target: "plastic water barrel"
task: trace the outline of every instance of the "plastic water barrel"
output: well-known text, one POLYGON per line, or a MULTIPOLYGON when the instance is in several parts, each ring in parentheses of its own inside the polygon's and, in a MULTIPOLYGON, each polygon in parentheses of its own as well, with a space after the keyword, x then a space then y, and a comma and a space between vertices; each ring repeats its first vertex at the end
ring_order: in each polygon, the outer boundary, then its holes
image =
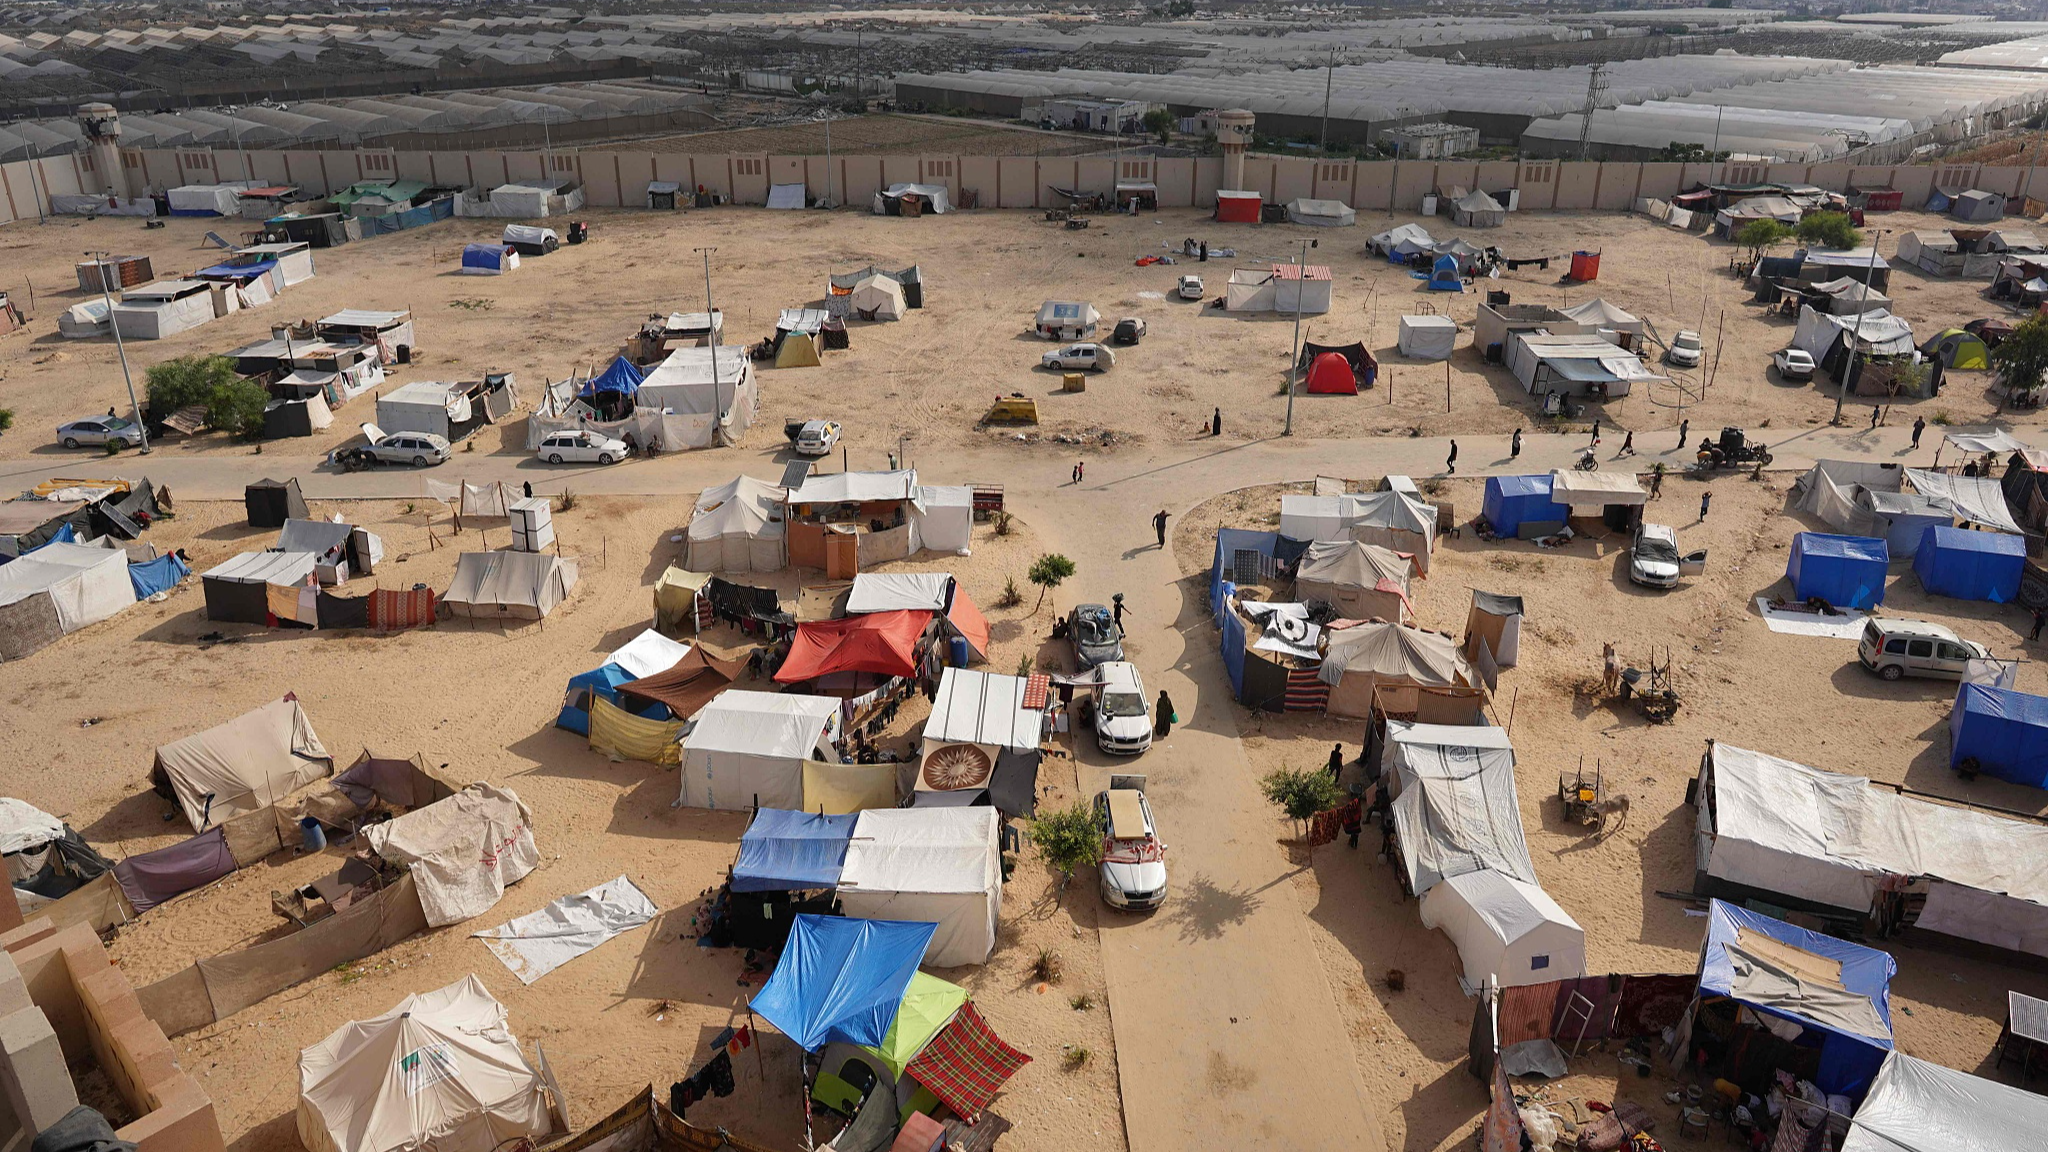
POLYGON ((958 668, 966 668, 969 662, 970 654, 969 644, 964 637, 956 636, 949 639, 948 650, 948 662, 950 666, 958 668))
POLYGON ((301 832, 303 850, 307 852, 316 852, 324 850, 327 844, 323 826, 315 817, 301 817, 299 824, 301 832))

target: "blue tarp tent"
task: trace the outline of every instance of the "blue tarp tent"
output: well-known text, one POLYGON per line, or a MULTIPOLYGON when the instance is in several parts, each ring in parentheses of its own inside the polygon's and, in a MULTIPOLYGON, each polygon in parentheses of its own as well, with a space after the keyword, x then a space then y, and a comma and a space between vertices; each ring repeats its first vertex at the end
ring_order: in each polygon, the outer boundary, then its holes
POLYGON ((741 838, 739 856, 732 870, 731 887, 736 892, 781 891, 836 888, 858 814, 824 815, 762 807, 741 838))
POLYGON ((577 394, 581 398, 590 398, 600 393, 616 393, 628 396, 636 395, 645 374, 623 357, 616 357, 611 365, 603 372, 587 380, 577 394))
MULTIPOLYGON (((598 668, 572 677, 568 682, 563 706, 558 714, 557 726, 585 736, 589 736, 590 710, 593 695, 601 698, 628 711, 635 711, 616 692, 619 685, 638 679, 635 674, 614 663, 608 662, 598 668)), ((654 704, 648 711, 665 711, 665 705, 654 704)))
POLYGON ((905 993, 938 927, 932 923, 856 919, 798 914, 775 970, 749 1007, 808 1052, 835 1041, 871 1048, 884 1043, 905 993))
POLYGON ((1868 1087, 1892 1047, 1888 986, 1897 966, 1888 953, 1803 929, 1716 899, 1710 903, 1707 937, 1699 973, 1699 992, 1703 1002, 1716 995, 1731 998, 1759 1013, 1794 1021, 1807 1029, 1793 1043, 1820 1050, 1815 1083, 1826 1092, 1858 1096, 1868 1087), (1839 982, 1817 974, 1815 970, 1831 970, 1839 964, 1839 982))
POLYGON ((517 267, 517 255, 507 244, 473 243, 465 246, 462 253, 460 268, 463 273, 496 275, 517 267))
POLYGON ((1974 531, 1947 526, 1930 526, 1924 530, 1914 557, 1914 569, 1927 593, 1963 599, 2008 603, 2016 600, 2026 557, 2023 537, 2002 533, 1974 531))
POLYGON ((143 563, 131 563, 128 570, 135 597, 139 601, 172 587, 190 573, 190 567, 174 552, 143 563))
POLYGON ((1838 608, 1869 608, 1883 602, 1889 552, 1885 541, 1878 538, 1812 533, 1796 534, 1785 574, 1793 586, 1793 599, 1802 601, 1817 597, 1838 608))
POLYGON ((1464 285, 1460 275, 1458 262, 1455 256, 1448 254, 1436 257, 1427 286, 1430 291, 1448 291, 1463 292, 1464 285))
POLYGON ((1967 760, 1975 761, 1975 771, 2035 788, 2048 788, 2048 698, 1981 684, 1963 684, 1951 710, 1951 767, 1957 767, 1967 760))
POLYGON ((1485 486, 1481 513, 1498 535, 1518 536, 1523 523, 1544 526, 1546 531, 1553 530, 1568 518, 1569 508, 1552 500, 1552 480, 1549 474, 1489 477, 1485 486))

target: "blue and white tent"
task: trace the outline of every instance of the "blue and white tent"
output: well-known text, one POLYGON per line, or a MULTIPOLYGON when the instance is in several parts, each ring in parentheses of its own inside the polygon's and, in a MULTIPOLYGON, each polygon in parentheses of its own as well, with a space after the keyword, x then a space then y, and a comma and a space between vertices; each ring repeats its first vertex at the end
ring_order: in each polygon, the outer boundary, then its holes
POLYGON ((577 394, 579 398, 587 399, 602 393, 618 393, 629 397, 637 394, 647 375, 621 356, 616 358, 605 370, 584 382, 577 394))
POLYGON ((741 837, 739 856, 732 869, 731 885, 734 892, 790 891, 837 888, 858 814, 826 815, 762 807, 741 837))
POLYGON ((473 243, 465 246, 461 259, 460 271, 464 274, 477 275, 498 275, 519 268, 519 256, 510 246, 503 244, 473 243))

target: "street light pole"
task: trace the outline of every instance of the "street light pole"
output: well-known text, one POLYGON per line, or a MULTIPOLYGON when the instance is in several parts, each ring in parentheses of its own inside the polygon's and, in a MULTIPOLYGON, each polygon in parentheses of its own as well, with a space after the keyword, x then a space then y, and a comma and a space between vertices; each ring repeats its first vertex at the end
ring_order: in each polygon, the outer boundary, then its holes
POLYGON ((151 453, 146 425, 137 400, 129 364, 125 355, 125 345, 119 331, 117 318, 112 314, 112 302, 106 280, 109 255, 106 251, 94 251, 86 253, 94 260, 95 274, 99 281, 110 329, 114 337, 134 420, 140 437, 139 454, 151 453))
POLYGON ((723 401, 720 381, 719 348, 720 324, 713 300, 709 256, 717 251, 716 247, 707 246, 692 249, 703 258, 707 308, 707 327, 710 333, 711 365, 714 387, 715 410, 713 414, 713 443, 717 443, 723 412, 723 401))
POLYGON ((1293 355, 1287 369, 1288 390, 1285 421, 1282 436, 1292 436, 1292 417, 1296 387, 1295 374, 1298 368, 1301 348, 1301 330, 1302 296, 1306 289, 1307 277, 1306 252, 1319 244, 1315 239, 1304 239, 1297 267, 1297 284, 1294 314, 1293 355))
POLYGON ((1859 293, 1857 317, 1852 333, 1852 340, 1847 364, 1840 382, 1831 425, 1837 425, 1841 423, 1844 400, 1849 383, 1849 376, 1854 372, 1867 299, 1877 257, 1878 240, 1886 231, 1873 229, 1870 234, 1871 253, 1866 269, 1866 276, 1859 293))
POLYGON ((253 179, 244 149, 239 139, 239 106, 230 105, 223 108, 230 121, 230 125, 234 144, 243 169, 242 180, 248 181, 253 179))

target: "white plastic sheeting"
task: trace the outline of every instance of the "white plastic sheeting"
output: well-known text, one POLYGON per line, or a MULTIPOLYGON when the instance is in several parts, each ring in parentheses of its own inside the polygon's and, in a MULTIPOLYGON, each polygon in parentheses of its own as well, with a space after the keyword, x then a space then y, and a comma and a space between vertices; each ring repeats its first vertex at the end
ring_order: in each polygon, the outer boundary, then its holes
POLYGON ((898 610, 902 609, 941 611, 946 607, 954 577, 945 573, 859 573, 854 578, 845 609, 848 615, 898 610))
POLYGON ((992 806, 956 808, 870 809, 860 812, 849 843, 837 893, 846 916, 860 919, 929 922, 938 927, 924 957, 925 965, 942 968, 984 963, 995 947, 1002 888, 998 834, 1000 815, 992 806))
POLYGON ((30 850, 64 837, 64 822, 21 800, 10 798, 0 798, 0 854, 12 854, 30 850))
POLYGON ((1639 506, 1647 503, 1648 495, 1632 473, 1591 472, 1574 470, 1554 470, 1551 477, 1553 502, 1578 508, 1617 505, 1639 506))
POLYGON ((771 186, 766 204, 767 208, 777 210, 799 210, 805 207, 805 198, 806 186, 800 182, 792 184, 778 184, 771 186))
POLYGON ((1894 355, 1912 353, 1915 349, 1911 324, 1881 309, 1854 315, 1840 316, 1819 312, 1809 305, 1803 305, 1791 345, 1807 352, 1819 362, 1845 333, 1853 333, 1874 355, 1894 355))
POLYGON ((1888 1054, 1840 1146, 1840 1152, 1901 1152, 1906 1149, 1951 1152, 2033 1152, 2041 1146, 2043 1132, 2048 1132, 2048 1097, 1927 1062, 1894 1051, 1888 1054))
POLYGON ((452 796, 366 829, 369 845, 382 859, 411 870, 428 926, 437 927, 460 922, 490 910, 508 887, 531 873, 540 863, 530 812, 513 791, 477 781, 452 796))
POLYGON ((800 811, 804 809, 803 768, 805 760, 838 760, 830 746, 838 730, 840 702, 834 698, 795 694, 727 690, 700 710, 682 740, 679 806, 740 811, 758 806, 800 811))
POLYGON ((552 971, 599 946, 615 936, 650 922, 660 911, 642 891, 623 875, 582 893, 561 897, 539 910, 490 929, 473 933, 524 984, 531 984, 552 971))
POLYGON ((1040 748, 1044 713, 1024 706, 1027 680, 1016 676, 949 667, 943 670, 936 697, 921 733, 927 755, 937 743, 970 743, 994 749, 1029 751, 1040 748))
POLYGON ((650 677, 671 668, 690 652, 690 645, 670 639, 651 628, 644 630, 632 640, 610 654, 606 662, 618 665, 638 679, 650 677))
POLYGON ((1449 877, 1489 869, 1532 885, 1539 883, 1526 845, 1516 793, 1513 749, 1504 730, 1488 726, 1441 726, 1389 721, 1387 739, 1394 798, 1393 807, 1404 868, 1414 893, 1426 897, 1430 890, 1449 877))
POLYGON ((973 489, 969 486, 919 486, 910 513, 913 551, 924 550, 947 552, 964 556, 970 554, 973 519, 973 489))
POLYGON ((1584 930, 1539 886, 1487 868, 1450 877, 1433 887, 1421 900, 1420 913, 1423 926, 1442 930, 1458 948, 1466 984, 1476 988, 1491 981, 1505 988, 1574 978, 1585 974, 1584 930))
POLYGON ((54 607, 61 630, 66 634, 110 617, 136 601, 128 575, 126 551, 55 541, 0 567, 0 608, 34 596, 47 597, 54 607))

